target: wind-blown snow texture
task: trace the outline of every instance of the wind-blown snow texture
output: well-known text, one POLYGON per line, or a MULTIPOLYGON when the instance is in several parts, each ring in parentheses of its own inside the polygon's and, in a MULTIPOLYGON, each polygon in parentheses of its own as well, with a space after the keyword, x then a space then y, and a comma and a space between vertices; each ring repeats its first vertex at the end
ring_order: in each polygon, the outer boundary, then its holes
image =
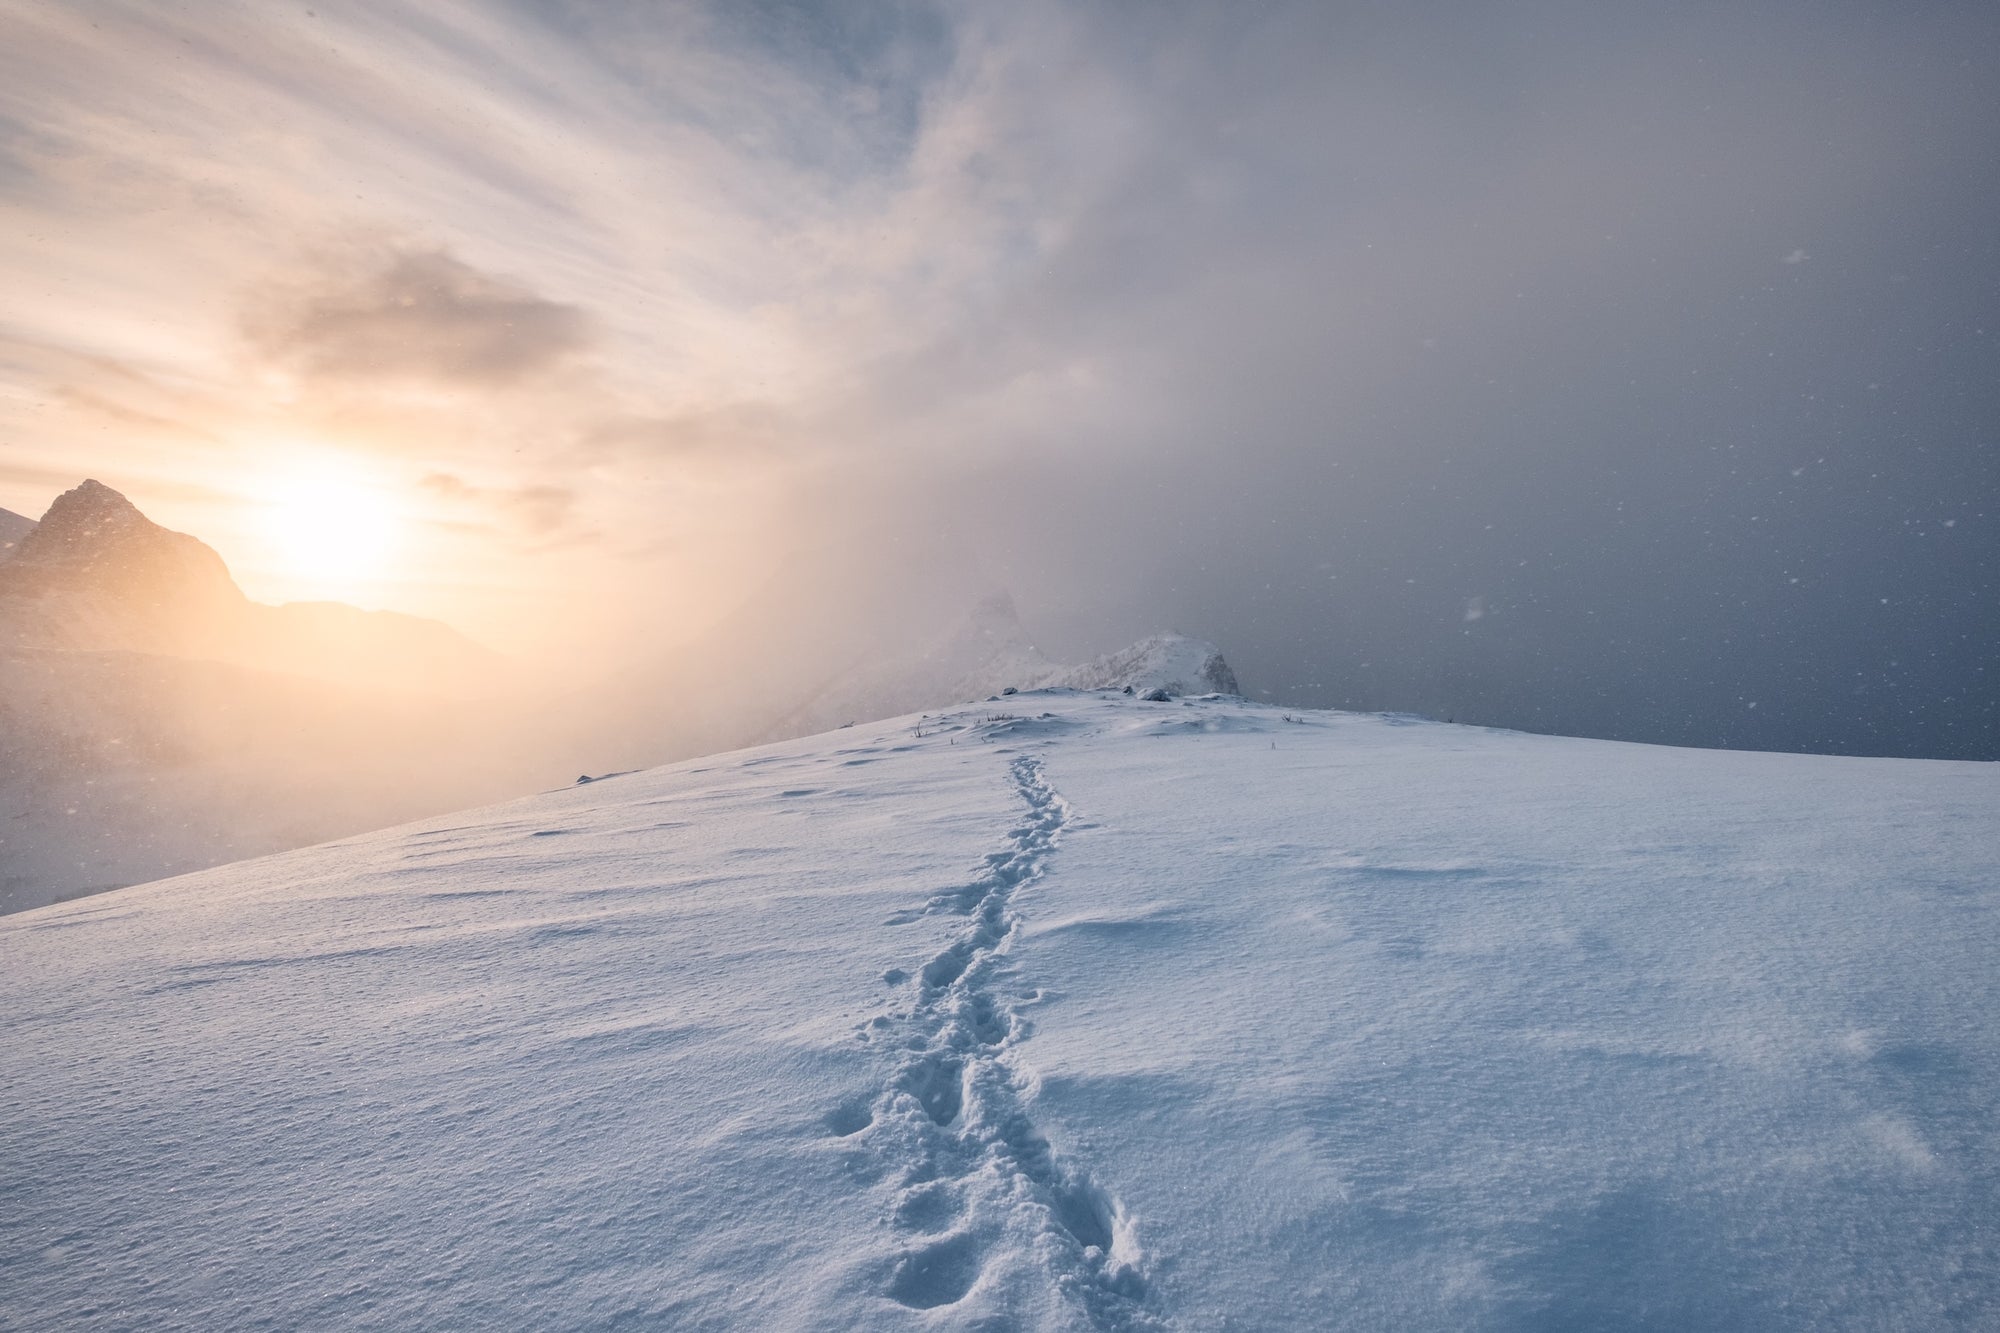
POLYGON ((1222 697, 1168 702, 1051 691, 726 755, 5 918, 0 929, 0 1325, 25 1327, 1326 1328, 1974 1328, 2000 1322, 2000 928, 2000 770, 1990 765, 1691 751, 1491 732, 1390 716, 1291 714, 1222 697))

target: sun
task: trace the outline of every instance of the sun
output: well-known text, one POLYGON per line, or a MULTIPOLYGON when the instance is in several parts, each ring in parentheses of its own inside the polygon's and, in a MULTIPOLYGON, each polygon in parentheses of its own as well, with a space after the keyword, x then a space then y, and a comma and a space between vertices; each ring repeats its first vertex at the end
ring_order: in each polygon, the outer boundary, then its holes
POLYGON ((391 490, 354 467, 332 460, 303 461, 272 476, 261 490, 263 535, 275 567, 288 579, 328 596, 350 593, 387 575, 394 561, 404 525, 391 490))

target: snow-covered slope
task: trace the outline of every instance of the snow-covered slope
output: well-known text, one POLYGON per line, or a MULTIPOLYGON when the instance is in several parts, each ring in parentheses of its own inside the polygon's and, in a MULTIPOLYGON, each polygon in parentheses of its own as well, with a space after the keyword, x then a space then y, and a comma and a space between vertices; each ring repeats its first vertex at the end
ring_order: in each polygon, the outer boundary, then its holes
POLYGON ((1498 733, 1391 717, 1283 713, 1242 702, 1048 692, 697 761, 0 919, 0 1326, 63 1328, 1794 1328, 1990 1328, 2000 1321, 2000 767, 1693 751, 1498 733))

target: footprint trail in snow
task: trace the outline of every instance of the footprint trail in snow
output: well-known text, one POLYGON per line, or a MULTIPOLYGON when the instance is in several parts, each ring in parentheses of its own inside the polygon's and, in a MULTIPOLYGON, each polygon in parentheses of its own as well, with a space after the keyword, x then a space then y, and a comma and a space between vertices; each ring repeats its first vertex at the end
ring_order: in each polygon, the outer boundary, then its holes
POLYGON ((1034 1080, 1019 1051, 1028 1030, 1016 1008, 1037 995, 1018 993, 1007 958, 1020 926, 1014 896, 1042 876, 1071 814, 1036 758, 1020 755, 1011 763, 1011 777, 1028 810, 1002 850, 988 855, 983 873, 902 918, 951 913, 968 919, 964 931, 912 973, 897 969, 884 976, 912 997, 908 1008, 876 1018, 865 1031, 910 1053, 867 1116, 849 1114, 896 1170, 892 1223, 910 1238, 886 1283, 886 1295, 914 1310, 949 1306, 965 1298, 1003 1254, 1031 1254, 1057 1290, 1096 1329, 1147 1328, 1158 1322, 1146 1312, 1148 1290, 1132 1221, 1121 1204, 1083 1169, 1059 1156, 1033 1122, 1030 1091, 1034 1080))

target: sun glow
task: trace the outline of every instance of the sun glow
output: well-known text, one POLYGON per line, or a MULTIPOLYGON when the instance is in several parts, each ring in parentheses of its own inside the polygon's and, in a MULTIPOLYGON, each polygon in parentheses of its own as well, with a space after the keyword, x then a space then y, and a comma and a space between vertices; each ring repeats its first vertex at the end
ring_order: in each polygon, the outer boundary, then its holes
POLYGON ((285 577, 333 598, 348 595, 388 574, 403 536, 404 523, 389 489, 355 469, 329 460, 302 463, 272 477, 261 493, 263 535, 275 567, 285 577))

